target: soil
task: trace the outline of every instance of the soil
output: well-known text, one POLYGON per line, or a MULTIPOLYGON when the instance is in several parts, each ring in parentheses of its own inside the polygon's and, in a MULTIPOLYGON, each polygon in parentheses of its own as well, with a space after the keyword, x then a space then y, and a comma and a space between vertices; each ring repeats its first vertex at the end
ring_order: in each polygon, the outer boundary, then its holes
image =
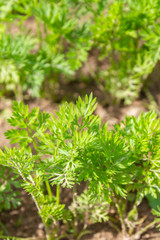
MULTIPOLYGON (((0 221, 3 225, 5 230, 5 235, 20 237, 33 237, 37 240, 40 239, 44 239, 45 236, 44 231, 44 227, 38 214, 37 213, 36 208, 33 202, 30 197, 23 190, 21 191, 22 205, 17 209, 12 209, 9 211, 4 211, 0 213, 0 221)), ((102 102, 103 97, 101 92, 98 90, 93 88, 92 90, 94 94, 97 98, 99 103, 95 112, 97 114, 102 118, 103 123, 107 121, 110 129, 113 125, 124 119, 126 115, 132 115, 137 116, 143 111, 147 111, 146 105, 147 103, 146 99, 135 100, 131 106, 109 106, 103 107, 102 102)), ((88 229, 91 233, 87 235, 81 237, 81 240, 122 240, 121 233, 117 234, 116 230, 107 223, 96 223, 88 226, 87 231, 88 229)), ((9 141, 5 138, 4 133, 6 130, 10 129, 10 127, 6 120, 11 114, 11 109, 12 101, 4 99, 6 100, 0 99, 0 128, 1 130, 0 147, 9 146, 9 141)), ((28 101, 29 108, 40 106, 39 107, 41 111, 47 111, 52 113, 58 109, 58 104, 53 103, 49 100, 41 99, 36 100, 28 101)), ((149 222, 153 220, 153 215, 151 214, 151 210, 146 199, 142 203, 139 207, 140 216, 146 220, 142 223, 145 225, 149 222)), ((141 238, 143 240, 160 240, 160 232, 155 228, 154 228, 147 231, 141 238)), ((80 94, 79 89, 83 89, 84 86, 72 86, 72 90, 74 94, 71 94, 65 97, 67 100, 74 99, 80 94)), ((63 198, 65 203, 69 202, 71 198, 71 193, 67 190, 63 192, 63 198)), ((70 236, 68 240, 74 239, 70 236)), ((84 92, 89 93, 89 89, 84 92)), ((63 92, 63 87, 61 91, 63 92)), ((0 226, 0 231, 2 228, 0 226)))

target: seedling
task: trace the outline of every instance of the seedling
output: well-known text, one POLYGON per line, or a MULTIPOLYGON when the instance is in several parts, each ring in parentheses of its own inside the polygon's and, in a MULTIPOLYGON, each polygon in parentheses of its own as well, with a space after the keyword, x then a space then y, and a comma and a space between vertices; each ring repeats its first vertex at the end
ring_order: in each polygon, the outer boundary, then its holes
MULTIPOLYGON (((14 101, 13 111, 13 115, 9 120, 11 125, 18 128, 7 131, 6 134, 7 138, 11 139, 11 144, 18 143, 19 147, 15 148, 6 148, 4 152, 1 150, 1 164, 14 168, 15 172, 20 175, 23 180, 23 188, 31 195, 39 213, 45 225, 47 239, 54 239, 49 229, 49 228, 53 222, 56 230, 56 222, 61 219, 65 220, 70 219, 70 215, 63 204, 60 203, 60 186, 64 187, 73 188, 73 186, 81 181, 79 174, 79 170, 82 168, 81 155, 85 147, 94 137, 100 124, 100 119, 92 114, 96 106, 95 103, 95 99, 92 101, 92 95, 89 98, 86 95, 85 102, 83 102, 80 97, 76 105, 66 103, 62 106, 60 108, 59 112, 56 112, 58 119, 52 115, 47 113, 40 113, 38 108, 33 109, 29 113, 28 106, 24 106, 22 102, 19 104, 14 101), (56 196, 53 196, 50 187, 50 183, 57 186, 57 191, 56 196), (43 186, 45 183, 48 194, 44 193, 43 186)), ((81 173, 85 172, 84 168, 81 173)))
POLYGON ((64 103, 60 108, 58 112, 55 112, 56 116, 45 112, 41 113, 38 108, 34 108, 29 112, 28 107, 21 103, 14 102, 13 109, 13 115, 8 121, 15 128, 10 130, 5 133, 6 137, 10 139, 12 144, 17 144, 17 147, 7 148, 0 152, 0 162, 2 165, 12 167, 16 173, 20 175, 23 181, 22 187, 30 194, 35 204, 45 226, 46 234, 46 239, 56 239, 58 231, 58 222, 61 218, 65 222, 74 220, 73 229, 76 237, 80 220, 80 216, 84 215, 87 223, 95 221, 104 221, 108 220, 110 224, 123 233, 123 239, 136 240, 150 227, 155 225, 160 221, 156 219, 148 225, 136 231, 137 228, 143 220, 139 219, 137 207, 146 195, 151 194, 155 199, 159 190, 159 157, 160 121, 154 112, 142 113, 139 118, 133 117, 126 117, 126 120, 115 126, 113 130, 107 130, 107 123, 101 126, 101 119, 93 114, 96 107, 96 100, 91 96, 86 96, 84 101, 79 97, 75 105, 71 103, 64 103), (73 192, 73 204, 67 209, 63 203, 60 194, 60 188, 71 188, 73 192), (77 195, 77 187, 82 181, 86 182, 87 190, 80 196, 77 195), (111 207, 118 214, 121 226, 120 229, 116 223, 117 220, 110 216, 110 211, 111 207), (52 196, 51 185, 55 185, 57 189, 56 196, 52 196), (128 201, 132 202, 132 207, 128 212, 128 201), (91 199, 94 204, 90 205, 91 199))

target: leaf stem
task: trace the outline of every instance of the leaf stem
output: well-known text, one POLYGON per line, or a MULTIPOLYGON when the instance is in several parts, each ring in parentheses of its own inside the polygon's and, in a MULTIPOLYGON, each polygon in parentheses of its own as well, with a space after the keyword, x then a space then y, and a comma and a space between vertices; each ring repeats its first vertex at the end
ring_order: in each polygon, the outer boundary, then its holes
POLYGON ((50 202, 52 199, 52 193, 50 185, 48 181, 46 180, 45 182, 48 194, 50 202))
POLYGON ((46 225, 45 224, 46 237, 47 240, 52 240, 52 238, 50 232, 50 228, 46 225))
POLYGON ((74 222, 74 234, 76 237, 78 230, 78 222, 77 207, 77 188, 76 183, 73 188, 73 198, 74 212, 74 219, 75 217, 74 222))
POLYGON ((60 202, 60 187, 61 186, 57 185, 56 194, 56 204, 58 205, 60 202))
POLYGON ((119 214, 121 224, 122 228, 122 232, 123 236, 126 236, 127 232, 124 218, 120 205, 118 202, 118 197, 115 196, 115 205, 119 214))
POLYGON ((133 234, 133 238, 130 239, 132 240, 136 240, 140 239, 140 236, 150 228, 154 226, 157 222, 155 219, 154 221, 153 221, 146 226, 144 227, 134 235, 133 234))

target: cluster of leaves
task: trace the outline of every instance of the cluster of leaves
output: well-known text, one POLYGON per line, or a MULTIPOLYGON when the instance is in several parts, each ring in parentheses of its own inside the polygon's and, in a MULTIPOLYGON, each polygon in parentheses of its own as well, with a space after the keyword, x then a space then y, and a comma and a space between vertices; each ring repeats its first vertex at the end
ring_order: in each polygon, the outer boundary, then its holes
POLYGON ((0 19, 2 23, 0 26, 0 44, 1 56, 0 60, 1 64, 0 71, 0 83, 3 88, 3 92, 13 90, 17 99, 22 99, 22 93, 27 90, 30 95, 35 97, 39 96, 42 84, 47 77, 52 79, 52 82, 57 82, 59 79, 56 72, 64 73, 66 75, 73 75, 74 71, 80 67, 83 61, 86 61, 88 52, 90 48, 88 29, 85 23, 78 22, 82 11, 81 1, 77 1, 77 5, 74 1, 63 0, 55 1, 55 2, 48 0, 33 1, 21 0, 16 1, 10 0, 5 1, 0 1, 0 19), (25 31, 24 27, 26 23, 32 17, 32 24, 37 26, 30 33, 25 31), (14 25, 18 25, 19 33, 12 33, 12 29, 16 29, 14 25))
MULTIPOLYGON (((64 103, 60 108, 58 112, 55 112, 56 116, 45 112, 41 113, 37 107, 29 111, 27 106, 22 103, 14 102, 13 109, 13 115, 8 121, 14 128, 5 133, 6 137, 11 140, 11 143, 17 143, 19 146, 15 148, 6 148, 5 151, 0 150, 0 164, 13 168, 23 179, 23 187, 32 197, 37 207, 39 213, 46 227, 47 234, 49 234, 49 228, 52 223, 60 219, 67 220, 75 220, 85 214, 88 222, 107 220, 107 216, 112 208, 118 213, 124 236, 132 234, 139 222, 137 207, 146 195, 151 194, 155 199, 160 191, 159 186, 160 182, 159 163, 160 152, 159 148, 160 134, 160 121, 154 112, 142 113, 139 118, 133 117, 126 117, 126 120, 114 126, 112 130, 107 130, 107 123, 101 126, 101 119, 93 114, 96 107, 96 100, 92 98, 92 93, 90 96, 86 96, 84 102, 80 97, 75 105, 71 103, 64 103), (60 197, 60 187, 73 189, 73 203, 67 211, 60 197), (87 185, 87 189, 81 196, 77 196, 76 186, 85 181, 87 185), (57 185, 57 195, 53 196, 49 185, 57 185), (132 201, 132 209, 129 213, 125 210, 128 201, 132 201), (47 194, 43 184, 46 184, 47 194), (89 201, 93 202, 92 206, 89 201)), ((133 239, 137 239, 146 229, 136 233, 133 239)), ((156 220, 148 226, 154 225, 160 219, 156 220)))
POLYGON ((152 71, 160 57, 159 48, 160 33, 159 28, 159 9, 160 4, 159 0, 151 0, 147 1, 145 0, 129 1, 124 0, 120 1, 117 0, 108 5, 107 12, 105 8, 101 13, 101 14, 95 17, 95 22, 92 29, 93 33, 94 43, 100 51, 100 59, 104 59, 107 57, 109 60, 109 67, 100 73, 98 81, 110 92, 112 96, 118 99, 124 99, 127 104, 132 102, 138 95, 144 84, 144 82, 152 71))
POLYGON ((29 94, 36 97, 40 95, 41 86, 44 80, 54 83, 54 85, 59 82, 59 72, 67 76, 72 75, 81 67, 83 62, 86 62, 89 50, 95 48, 99 50, 99 60, 109 59, 109 65, 105 70, 97 69, 97 74, 94 75, 97 80, 97 83, 102 85, 115 99, 124 99, 127 104, 131 103, 138 95, 143 86, 145 81, 155 66, 159 58, 159 8, 160 4, 159 0, 138 0, 134 1, 122 0, 111 1, 105 0, 93 0, 89 1, 83 0, 60 0, 56 1, 44 0, 36 1, 20 0, 16 1, 12 0, 0 0, 0 18, 2 23, 0 25, 0 45, 2 53, 0 60, 1 65, 0 70, 0 83, 3 87, 5 92, 12 89, 15 93, 17 99, 22 98, 22 92, 27 90, 29 94), (35 27, 31 30, 32 34, 28 32, 24 33, 24 26, 32 17, 32 22, 35 27), (19 36, 8 29, 15 29, 15 24, 18 24, 19 36))
POLYGON ((30 95, 36 96, 40 95, 39 94, 39 89, 44 79, 46 64, 44 60, 41 56, 37 56, 31 53, 34 49, 37 41, 29 36, 21 35, 17 35, 13 36, 10 34, 4 34, 0 39, 0 49, 1 53, 0 62, 1 65, 0 70, 0 83, 2 86, 2 94, 7 91, 11 91, 12 90, 15 94, 16 99, 22 99, 23 91, 30 89, 30 95))
POLYGON ((18 180, 16 175, 13 175, 13 172, 11 168, 7 168, 3 166, 1 166, 0 177, 0 212, 3 210, 9 210, 11 207, 12 206, 15 208, 20 205, 20 198, 18 198, 19 194, 20 194, 18 190, 16 189, 20 188, 21 184, 20 180, 18 180), (15 188, 13 192, 13 187, 15 188))
POLYGON ((109 212, 108 206, 109 208, 108 202, 106 202, 104 198, 100 201, 98 199, 94 199, 94 201, 91 201, 91 198, 89 193, 88 195, 88 191, 85 189, 83 193, 77 196, 76 202, 75 203, 73 202, 70 207, 69 207, 74 217, 76 217, 76 213, 78 216, 78 220, 79 224, 83 224, 88 225, 92 223, 100 222, 104 221, 108 221, 109 217, 108 216, 108 210, 109 212))

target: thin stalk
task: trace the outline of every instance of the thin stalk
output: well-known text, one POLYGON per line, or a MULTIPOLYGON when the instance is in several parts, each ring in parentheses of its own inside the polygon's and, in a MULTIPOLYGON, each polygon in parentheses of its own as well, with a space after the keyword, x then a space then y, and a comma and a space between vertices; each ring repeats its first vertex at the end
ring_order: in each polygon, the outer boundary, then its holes
POLYGON ((123 236, 126 236, 127 235, 127 231, 124 218, 121 208, 116 197, 115 198, 115 205, 119 214, 120 220, 121 223, 123 236))
POLYGON ((74 225, 74 235, 77 235, 78 229, 78 222, 77 207, 77 188, 76 183, 73 188, 73 200, 74 210, 75 208, 74 213, 74 218, 75 216, 74 225))
POLYGON ((117 227, 118 220, 111 216, 109 216, 108 224, 115 229, 118 233, 122 231, 119 229, 121 228, 117 227))
MULTIPOLYGON (((46 239, 48 240, 52 240, 52 238, 50 234, 50 230, 48 226, 47 226, 43 220, 42 216, 41 218, 43 223, 44 223, 46 235, 46 239)), ((32 194, 31 195, 35 203, 41 217, 41 210, 39 206, 35 196, 32 194)), ((30 178, 32 180, 32 184, 34 185, 34 181, 31 175, 30 178)), ((50 189, 50 186, 49 187, 50 189)))
MULTIPOLYGON (((32 192, 31 195, 34 201, 36 206, 39 213, 41 213, 41 210, 39 205, 36 199, 36 198, 32 192)), ((29 182, 27 180, 20 169, 19 168, 17 164, 15 163, 16 166, 18 171, 19 171, 20 176, 21 176, 24 181, 25 182, 29 182)), ((29 175, 30 178, 32 182, 33 186, 35 186, 35 184, 33 179, 31 175, 29 175)), ((43 219, 42 220, 43 222, 43 219)))
POLYGON ((28 124, 27 120, 26 119, 25 123, 28 129, 29 135, 30 133, 30 138, 32 139, 35 150, 37 151, 37 145, 35 140, 32 135, 33 135, 32 130, 28 124))
MULTIPOLYGON (((49 227, 45 224, 45 220, 44 222, 42 216, 41 218, 43 223, 44 223, 46 235, 46 239, 48 240, 52 240, 52 237, 51 236, 49 227)), ((30 136, 32 139, 35 150, 37 151, 37 145, 35 140, 32 136, 32 130, 28 124, 27 120, 25 121, 27 128, 28 126, 28 129, 30 136)), ((45 183, 47 188, 47 190, 49 197, 50 201, 52 198, 52 192, 48 181, 46 179, 45 183)), ((35 196, 34 196, 32 192, 31 195, 34 201, 40 215, 41 217, 41 209, 37 201, 35 196)), ((35 185, 34 181, 33 179, 31 175, 29 176, 33 185, 34 187, 35 185)), ((24 175, 23 177, 21 174, 21 172, 20 174, 25 181, 24 175)))
MULTIPOLYGON (((61 186, 57 185, 56 192, 56 205, 59 205, 60 203, 60 187, 61 186)), ((60 225, 58 224, 60 224, 58 220, 55 224, 55 231, 56 231, 54 235, 56 238, 57 240, 57 238, 60 234, 59 229, 60 229, 60 225)))
POLYGON ((60 202, 60 187, 61 186, 57 185, 56 194, 56 204, 58 205, 60 202))
POLYGON ((108 220, 108 224, 115 229, 118 233, 121 232, 120 230, 113 222, 109 221, 108 220))
POLYGON ((141 217, 139 224, 137 228, 137 232, 140 230, 143 223, 146 219, 147 217, 147 215, 145 215, 142 219, 141 217))
POLYGON ((50 185, 48 181, 46 180, 45 182, 48 194, 50 202, 52 199, 52 193, 50 185))
MULTIPOLYGON (((129 235, 129 236, 133 236, 132 235, 134 231, 135 225, 134 224, 130 226, 128 231, 129 235)), ((136 209, 137 211, 137 205, 138 207, 137 201, 134 201, 134 204, 132 205, 132 209, 136 209)), ((127 217, 128 217, 128 216, 127 215, 127 217)), ((128 218, 127 219, 128 221, 128 218)))
POLYGON ((50 233, 50 229, 46 224, 45 226, 46 236, 46 240, 52 240, 54 238, 52 238, 50 233))
POLYGON ((40 26, 40 22, 36 19, 35 18, 37 30, 37 34, 39 37, 40 43, 40 47, 42 44, 42 35, 40 26))
POLYGON ((124 216, 126 217, 127 216, 127 212, 128 198, 128 192, 124 201, 124 216))
MULTIPOLYGON (((35 204, 40 215, 41 217, 41 208, 40 207, 37 200, 36 199, 36 198, 32 192, 31 194, 32 198, 35 204)), ((45 224, 44 224, 46 233, 46 239, 48 240, 52 240, 48 226, 45 224)), ((17 164, 17 163, 14 162, 17 169, 20 175, 25 182, 27 182, 27 180, 20 169, 19 168, 17 164)), ((34 188, 35 185, 34 181, 31 175, 29 175, 29 179, 30 178, 34 188)), ((44 223, 43 219, 42 216, 41 218, 43 223, 44 223)))
MULTIPOLYGON (((35 140, 32 136, 32 130, 28 124, 27 120, 25 121, 27 128, 28 126, 28 129, 30 136, 32 139, 35 150, 37 153, 37 145, 35 140)), ((50 200, 52 200, 52 193, 51 188, 47 179, 45 182, 48 194, 50 200)))
MULTIPOLYGON (((50 233, 50 229, 45 223, 43 220, 42 216, 41 218, 43 222, 45 227, 46 237, 47 240, 52 240, 51 234, 50 233)), ((36 205, 40 215, 41 215, 41 210, 39 206, 35 196, 32 194, 31 194, 34 201, 36 205)), ((49 183, 47 182, 49 181, 45 181, 48 183, 48 189, 51 195, 51 196, 49 195, 49 199, 51 197, 52 198, 52 193, 50 187, 49 183)), ((29 175, 30 178, 34 187, 35 184, 34 181, 31 175, 29 175)))
POLYGON ((23 101, 23 92, 20 82, 17 86, 17 89, 15 89, 15 93, 16 101, 19 101, 17 102, 22 101, 23 101))
POLYGON ((0 225, 3 230, 5 233, 5 234, 9 235, 9 233, 6 228, 0 220, 0 225))
POLYGON ((140 238, 140 236, 150 228, 154 226, 157 222, 155 219, 154 221, 150 223, 146 226, 144 227, 133 236, 134 237, 130 239, 132 240, 136 240, 140 238))

